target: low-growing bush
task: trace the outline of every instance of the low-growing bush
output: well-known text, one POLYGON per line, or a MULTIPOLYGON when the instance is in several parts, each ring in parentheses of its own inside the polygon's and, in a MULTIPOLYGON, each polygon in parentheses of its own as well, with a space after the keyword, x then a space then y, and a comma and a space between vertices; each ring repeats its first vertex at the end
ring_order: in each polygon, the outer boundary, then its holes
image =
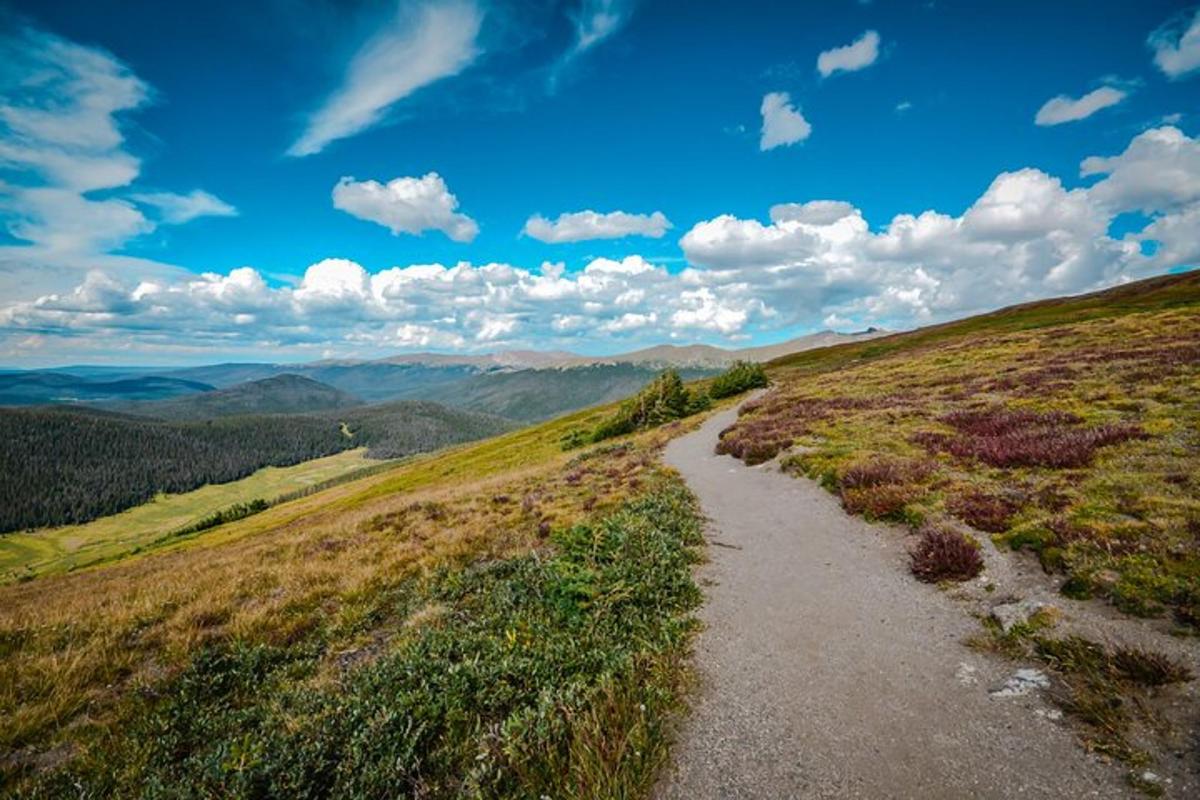
POLYGON ((952 515, 974 528, 989 533, 1002 533, 1008 531, 1012 518, 1019 508, 1015 504, 1001 497, 976 489, 972 489, 963 493, 954 495, 947 500, 947 508, 952 515))
POLYGON ((966 581, 978 575, 983 570, 983 560, 977 545, 956 530, 928 525, 920 535, 920 539, 911 554, 910 569, 919 580, 931 583, 946 581, 966 581))
POLYGON ((881 520, 902 521, 905 517, 906 505, 918 497, 918 491, 914 486, 903 484, 893 484, 858 488, 843 489, 841 495, 844 509, 850 514, 861 514, 869 520, 881 520))
POLYGON ((1134 439, 1146 438, 1146 434, 1139 426, 1126 424, 1107 424, 1086 428, 1079 427, 1080 418, 1067 412, 1055 411, 1042 412, 995 407, 987 409, 963 410, 944 415, 940 421, 958 430, 958 435, 924 431, 913 435, 910 440, 933 452, 946 452, 965 460, 978 460, 991 466, 1004 468, 1023 467, 1071 468, 1085 467, 1091 463, 1097 449, 1134 439))
POLYGON ((1121 675, 1136 684, 1153 687, 1190 681, 1193 677, 1190 668, 1175 661, 1165 654, 1136 647, 1121 647, 1114 652, 1112 658, 1112 666, 1121 675))
POLYGON ((918 482, 925 479, 932 471, 932 466, 928 461, 914 460, 904 460, 885 457, 876 457, 871 459, 857 462, 849 466, 840 476, 839 484, 843 489, 854 488, 864 488, 918 482))
POLYGON ((650 428, 705 410, 710 406, 711 400, 707 394, 690 391, 684 384, 678 373, 673 370, 666 370, 634 397, 621 404, 617 411, 598 425, 591 435, 591 441, 596 442, 650 428))
POLYGON ((709 388, 709 393, 712 398, 719 399, 739 394, 748 390, 767 386, 768 380, 765 370, 761 364, 738 360, 723 373, 713 379, 709 388))

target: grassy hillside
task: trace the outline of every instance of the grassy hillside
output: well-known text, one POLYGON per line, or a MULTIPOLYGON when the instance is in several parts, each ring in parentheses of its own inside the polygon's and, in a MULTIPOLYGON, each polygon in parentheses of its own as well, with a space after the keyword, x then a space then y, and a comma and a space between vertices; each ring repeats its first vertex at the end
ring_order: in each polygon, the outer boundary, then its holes
POLYGON ((170 422, 62 408, 0 409, 0 508, 0 532, 86 522, 139 505, 158 494, 187 492, 202 486, 239 480, 266 466, 285 467, 367 445, 371 457, 392 458, 481 438, 510 428, 509 421, 426 403, 398 403, 385 406, 333 411, 322 414, 222 417, 202 421, 170 422))
POLYGON ((138 794, 168 785, 188 796, 236 795, 362 797, 388 792, 423 796, 556 797, 624 797, 646 791, 665 754, 667 712, 679 703, 697 589, 689 576, 700 524, 689 494, 656 464, 656 451, 675 429, 650 431, 619 443, 565 453, 559 443, 567 429, 595 425, 609 410, 599 409, 439 454, 281 506, 142 556, 93 570, 0 587, 0 761, 5 788, 22 796, 138 794))
POLYGON ((755 463, 789 450, 788 467, 821 480, 853 512, 920 525, 941 521, 965 525, 1004 544, 1036 553, 1047 571, 1060 576, 1065 595, 1104 597, 1129 614, 1172 614, 1184 625, 1200 625, 1200 294, 1200 272, 1142 282, 1095 295, 1031 304, 908 334, 781 359, 768 365, 777 387, 723 435, 721 449, 755 463))
POLYGON ((359 398, 328 385, 298 375, 282 374, 273 377, 247 382, 228 388, 164 400, 122 404, 113 408, 127 413, 169 420, 198 420, 226 416, 308 413, 352 408, 364 404, 359 398))
MULTIPOLYGON (((666 752, 668 722, 689 679, 686 660, 699 594, 689 571, 701 542, 696 504, 657 457, 666 440, 698 423, 696 417, 565 452, 571 434, 600 428, 619 409, 609 405, 428 455, 102 567, 0 587, 0 778, 4 791, 26 797, 155 795, 168 786, 175 796, 644 797, 666 752)), ((1077 591, 1097 591, 1142 614, 1171 609, 1187 624, 1196 566, 1197 353, 1200 295, 1194 277, 1184 276, 1108 295, 1050 304, 782 360, 769 369, 776 386, 725 435, 725 446, 754 461, 794 447, 787 464, 822 479, 854 511, 913 522, 966 519, 1017 547, 1031 547, 1077 591)))
POLYGON ((215 511, 261 499, 268 501, 387 463, 366 459, 364 447, 287 467, 266 467, 240 480, 207 486, 185 493, 158 496, 136 507, 86 523, 27 532, 13 532, 0 537, 0 583, 40 575, 67 571, 112 560, 154 547, 171 539, 173 533, 195 524, 215 511))

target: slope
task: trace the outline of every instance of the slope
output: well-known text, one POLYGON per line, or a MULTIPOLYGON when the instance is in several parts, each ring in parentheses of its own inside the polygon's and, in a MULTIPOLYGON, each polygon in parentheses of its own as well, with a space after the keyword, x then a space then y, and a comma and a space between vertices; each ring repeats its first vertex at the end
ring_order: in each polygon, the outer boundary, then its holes
POLYGON ((132 403, 112 404, 109 408, 131 414, 170 420, 197 420, 228 416, 307 413, 350 408, 363 405, 363 401, 348 393, 303 376, 286 373, 279 375, 238 384, 229 388, 199 393, 167 400, 132 403))

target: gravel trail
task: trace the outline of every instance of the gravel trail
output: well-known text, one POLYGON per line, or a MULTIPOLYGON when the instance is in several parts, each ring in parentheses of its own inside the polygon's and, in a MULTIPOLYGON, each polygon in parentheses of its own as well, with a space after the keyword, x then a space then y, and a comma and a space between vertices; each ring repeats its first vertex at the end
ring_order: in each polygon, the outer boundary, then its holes
POLYGON ((1087 756, 1058 714, 1037 692, 1007 697, 991 696, 1021 667, 976 653, 960 644, 979 625, 942 592, 914 580, 906 573, 903 534, 844 515, 835 498, 811 482, 784 475, 771 465, 753 468, 712 452, 719 432, 736 418, 733 410, 715 415, 698 430, 670 443, 664 460, 682 473, 709 518, 710 561, 699 572, 707 597, 696 656, 700 682, 690 715, 682 724, 671 765, 655 792, 660 800, 762 798, 1104 798, 1133 796, 1120 768, 1087 756))

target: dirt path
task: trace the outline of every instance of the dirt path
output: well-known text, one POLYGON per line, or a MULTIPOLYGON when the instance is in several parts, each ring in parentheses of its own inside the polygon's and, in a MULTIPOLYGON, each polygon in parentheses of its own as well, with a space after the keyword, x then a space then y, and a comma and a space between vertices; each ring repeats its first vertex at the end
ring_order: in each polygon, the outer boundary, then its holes
POLYGON ((979 625, 937 589, 918 583, 905 573, 902 537, 845 515, 834 498, 812 483, 781 474, 772 466, 749 468, 731 458, 712 454, 718 432, 736 417, 733 410, 716 415, 695 432, 670 443, 665 460, 682 473, 710 518, 710 563, 701 570, 708 601, 700 614, 706 625, 696 648, 701 684, 675 749, 675 763, 658 787, 660 800, 759 798, 1071 798, 1132 796, 1120 769, 1087 756, 1055 711, 1035 693, 1011 697, 991 696, 1014 673, 1014 666, 972 652, 959 643, 979 625))

